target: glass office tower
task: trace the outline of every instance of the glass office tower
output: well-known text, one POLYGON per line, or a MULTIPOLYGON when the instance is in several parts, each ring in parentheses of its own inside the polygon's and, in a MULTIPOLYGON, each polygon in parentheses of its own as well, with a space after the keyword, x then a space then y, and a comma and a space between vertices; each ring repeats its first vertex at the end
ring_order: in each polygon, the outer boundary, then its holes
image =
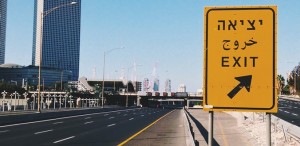
POLYGON ((40 62, 40 53, 42 58, 42 67, 51 67, 73 71, 72 80, 78 80, 79 70, 80 36, 80 28, 81 6, 81 0, 35 0, 34 21, 33 45, 32 60, 32 65, 39 66, 40 62), (76 4, 73 3, 76 2, 76 4))
POLYGON ((6 32, 6 22, 7 4, 7 0, 0 0, 0 64, 4 64, 5 60, 5 48, 6 32))

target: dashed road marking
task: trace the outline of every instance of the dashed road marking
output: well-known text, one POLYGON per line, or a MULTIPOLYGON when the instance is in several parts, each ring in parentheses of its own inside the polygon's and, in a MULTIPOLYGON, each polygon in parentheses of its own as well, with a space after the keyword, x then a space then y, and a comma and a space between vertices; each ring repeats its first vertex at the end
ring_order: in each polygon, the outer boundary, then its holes
POLYGON ((115 126, 116 124, 115 123, 113 124, 107 125, 107 127, 115 126))
POLYGON ((112 119, 116 117, 111 117, 108 119, 112 119))
POLYGON ((76 136, 73 136, 66 138, 53 142, 53 143, 57 143, 70 139, 74 138, 76 136))
POLYGON ((0 131, 0 133, 3 133, 11 131, 9 130, 3 130, 5 131, 0 131))
POLYGON ((128 120, 133 120, 135 118, 131 118, 128 120))
POLYGON ((90 119, 92 117, 85 117, 87 118, 83 118, 86 119, 90 119))
POLYGON ((52 123, 55 124, 53 125, 64 123, 61 121, 59 122, 52 123))
POLYGON ((47 130, 38 132, 33 133, 36 135, 44 133, 53 131, 53 129, 49 129, 51 130, 47 130))
POLYGON ((90 124, 94 122, 92 121, 87 122, 83 123, 86 125, 86 124, 90 124))

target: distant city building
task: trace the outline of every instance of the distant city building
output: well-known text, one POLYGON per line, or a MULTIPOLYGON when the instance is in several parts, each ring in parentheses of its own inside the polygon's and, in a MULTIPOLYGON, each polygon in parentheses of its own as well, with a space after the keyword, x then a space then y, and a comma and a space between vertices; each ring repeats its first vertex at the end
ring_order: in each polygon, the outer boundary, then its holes
POLYGON ((65 70, 71 70, 73 74, 71 80, 78 81, 79 69, 80 38, 81 4, 81 0, 35 0, 34 19, 33 40, 32 61, 32 65, 39 66, 40 62, 40 57, 42 57, 42 67, 46 67, 59 68, 65 70), (66 5, 72 2, 78 2, 73 5, 66 5), (59 7, 57 6, 62 6, 59 8, 51 11, 52 8, 59 7), (44 29, 41 32, 41 22, 44 29), (43 16, 43 22, 40 21, 43 16), (42 42, 42 50, 40 46, 42 42), (42 52, 42 56, 40 56, 40 52, 42 52), (41 43, 40 38, 43 38, 41 43), (42 12, 44 15, 42 16, 42 12), (41 33, 43 34, 41 37, 41 33))
POLYGON ((186 92, 186 85, 182 84, 180 84, 178 89, 177 92, 186 92))
POLYGON ((0 64, 4 64, 5 62, 5 50, 6 34, 6 24, 7 8, 7 0, 0 0, 0 64))
POLYGON ((171 80, 169 79, 168 78, 165 82, 165 92, 171 92, 171 80))
POLYGON ((155 78, 153 84, 153 91, 159 91, 159 79, 157 78, 155 78))
MULTIPOLYGON (((22 86, 31 85, 36 87, 38 84, 38 67, 36 66, 22 66, 15 64, 4 64, 0 65, 0 81, 4 82, 13 83, 19 86, 22 86)), ((66 82, 70 80, 72 76, 72 72, 71 71, 67 71, 55 68, 43 67, 42 69, 41 84, 46 86, 53 85, 58 82, 66 82)))
POLYGON ((148 91, 149 89, 149 79, 148 78, 144 78, 143 85, 143 91, 148 91))

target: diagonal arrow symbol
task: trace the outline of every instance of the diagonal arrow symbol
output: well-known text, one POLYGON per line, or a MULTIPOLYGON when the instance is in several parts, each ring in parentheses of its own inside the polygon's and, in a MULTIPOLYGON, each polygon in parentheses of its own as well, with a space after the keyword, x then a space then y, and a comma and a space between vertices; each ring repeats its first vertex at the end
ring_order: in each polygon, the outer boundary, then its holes
POLYGON ((248 92, 250 92, 250 88, 252 77, 252 75, 249 75, 245 76, 236 77, 234 78, 240 82, 233 90, 231 90, 227 95, 232 99, 244 86, 248 92))

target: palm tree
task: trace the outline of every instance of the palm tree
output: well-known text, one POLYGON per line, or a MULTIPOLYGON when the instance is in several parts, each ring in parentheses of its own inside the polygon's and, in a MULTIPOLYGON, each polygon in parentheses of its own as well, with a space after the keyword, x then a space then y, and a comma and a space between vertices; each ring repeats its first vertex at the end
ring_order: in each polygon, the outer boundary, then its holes
POLYGON ((279 94, 282 94, 282 90, 285 85, 285 80, 283 76, 282 75, 278 75, 277 77, 277 81, 279 89, 279 94))

